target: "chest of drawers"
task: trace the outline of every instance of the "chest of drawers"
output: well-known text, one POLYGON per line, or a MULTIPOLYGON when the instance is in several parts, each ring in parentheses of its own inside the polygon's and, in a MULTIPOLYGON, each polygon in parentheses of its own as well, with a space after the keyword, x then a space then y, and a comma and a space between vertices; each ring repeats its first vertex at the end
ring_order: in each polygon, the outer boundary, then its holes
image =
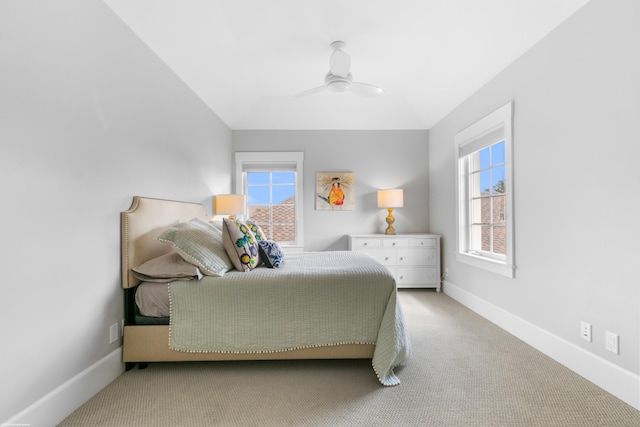
POLYGON ((432 234, 409 234, 397 235, 370 234, 366 235, 348 235, 348 247, 350 251, 363 251, 377 260, 388 268, 394 276, 399 288, 435 288, 439 293, 441 286, 440 261, 440 236, 432 234))

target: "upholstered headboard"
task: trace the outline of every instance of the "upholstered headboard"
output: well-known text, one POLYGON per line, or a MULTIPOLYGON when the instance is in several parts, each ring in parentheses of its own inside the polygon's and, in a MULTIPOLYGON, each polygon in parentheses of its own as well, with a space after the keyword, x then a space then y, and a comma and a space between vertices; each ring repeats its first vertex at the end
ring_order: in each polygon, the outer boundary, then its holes
POLYGON ((121 212, 121 271, 122 285, 124 289, 133 288, 141 282, 131 274, 131 268, 139 265, 146 261, 172 251, 171 245, 156 240, 157 236, 166 228, 181 222, 188 221, 196 217, 207 219, 206 213, 202 204, 197 203, 174 201, 134 196, 131 207, 127 211, 121 212))

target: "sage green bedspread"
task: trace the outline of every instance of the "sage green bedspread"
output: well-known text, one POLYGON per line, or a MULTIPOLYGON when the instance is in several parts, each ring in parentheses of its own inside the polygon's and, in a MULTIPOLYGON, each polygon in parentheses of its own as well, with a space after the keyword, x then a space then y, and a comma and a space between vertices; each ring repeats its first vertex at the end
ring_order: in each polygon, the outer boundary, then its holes
POLYGON ((381 383, 385 385, 400 384, 392 369, 404 362, 409 348, 402 311, 397 299, 395 281, 386 268, 368 256, 358 252, 335 251, 287 254, 284 267, 277 269, 261 267, 249 272, 229 271, 222 277, 206 277, 199 281, 170 282, 170 349, 191 352, 259 353, 301 348, 353 343, 376 344, 372 364, 381 383))

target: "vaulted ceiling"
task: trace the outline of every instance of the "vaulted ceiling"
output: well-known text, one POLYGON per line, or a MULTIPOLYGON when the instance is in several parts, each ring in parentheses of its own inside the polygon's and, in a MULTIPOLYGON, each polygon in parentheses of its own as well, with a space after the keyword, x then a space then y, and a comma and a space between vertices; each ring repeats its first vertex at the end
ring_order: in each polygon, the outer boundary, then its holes
POLYGON ((586 3, 586 0, 354 0, 103 0, 231 129, 428 129, 586 3), (329 67, 330 43, 336 40, 344 41, 351 60, 352 79, 381 87, 385 94, 374 97, 362 97, 348 91, 344 93, 325 92, 309 96, 295 96, 301 92, 322 85, 329 67))

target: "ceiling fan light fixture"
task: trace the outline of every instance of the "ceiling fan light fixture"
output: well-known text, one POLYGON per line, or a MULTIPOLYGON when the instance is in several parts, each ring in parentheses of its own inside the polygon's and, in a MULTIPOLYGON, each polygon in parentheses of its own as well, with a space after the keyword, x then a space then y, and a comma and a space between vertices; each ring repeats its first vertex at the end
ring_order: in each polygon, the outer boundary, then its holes
POLYGON ((351 87, 352 81, 352 77, 350 73, 345 77, 333 75, 330 71, 325 78, 325 84, 328 90, 334 92, 343 92, 347 91, 351 87))
POLYGON ((351 84, 350 82, 344 79, 339 79, 341 80, 335 80, 327 84, 327 88, 329 91, 336 92, 342 92, 346 91, 350 88, 351 84))

